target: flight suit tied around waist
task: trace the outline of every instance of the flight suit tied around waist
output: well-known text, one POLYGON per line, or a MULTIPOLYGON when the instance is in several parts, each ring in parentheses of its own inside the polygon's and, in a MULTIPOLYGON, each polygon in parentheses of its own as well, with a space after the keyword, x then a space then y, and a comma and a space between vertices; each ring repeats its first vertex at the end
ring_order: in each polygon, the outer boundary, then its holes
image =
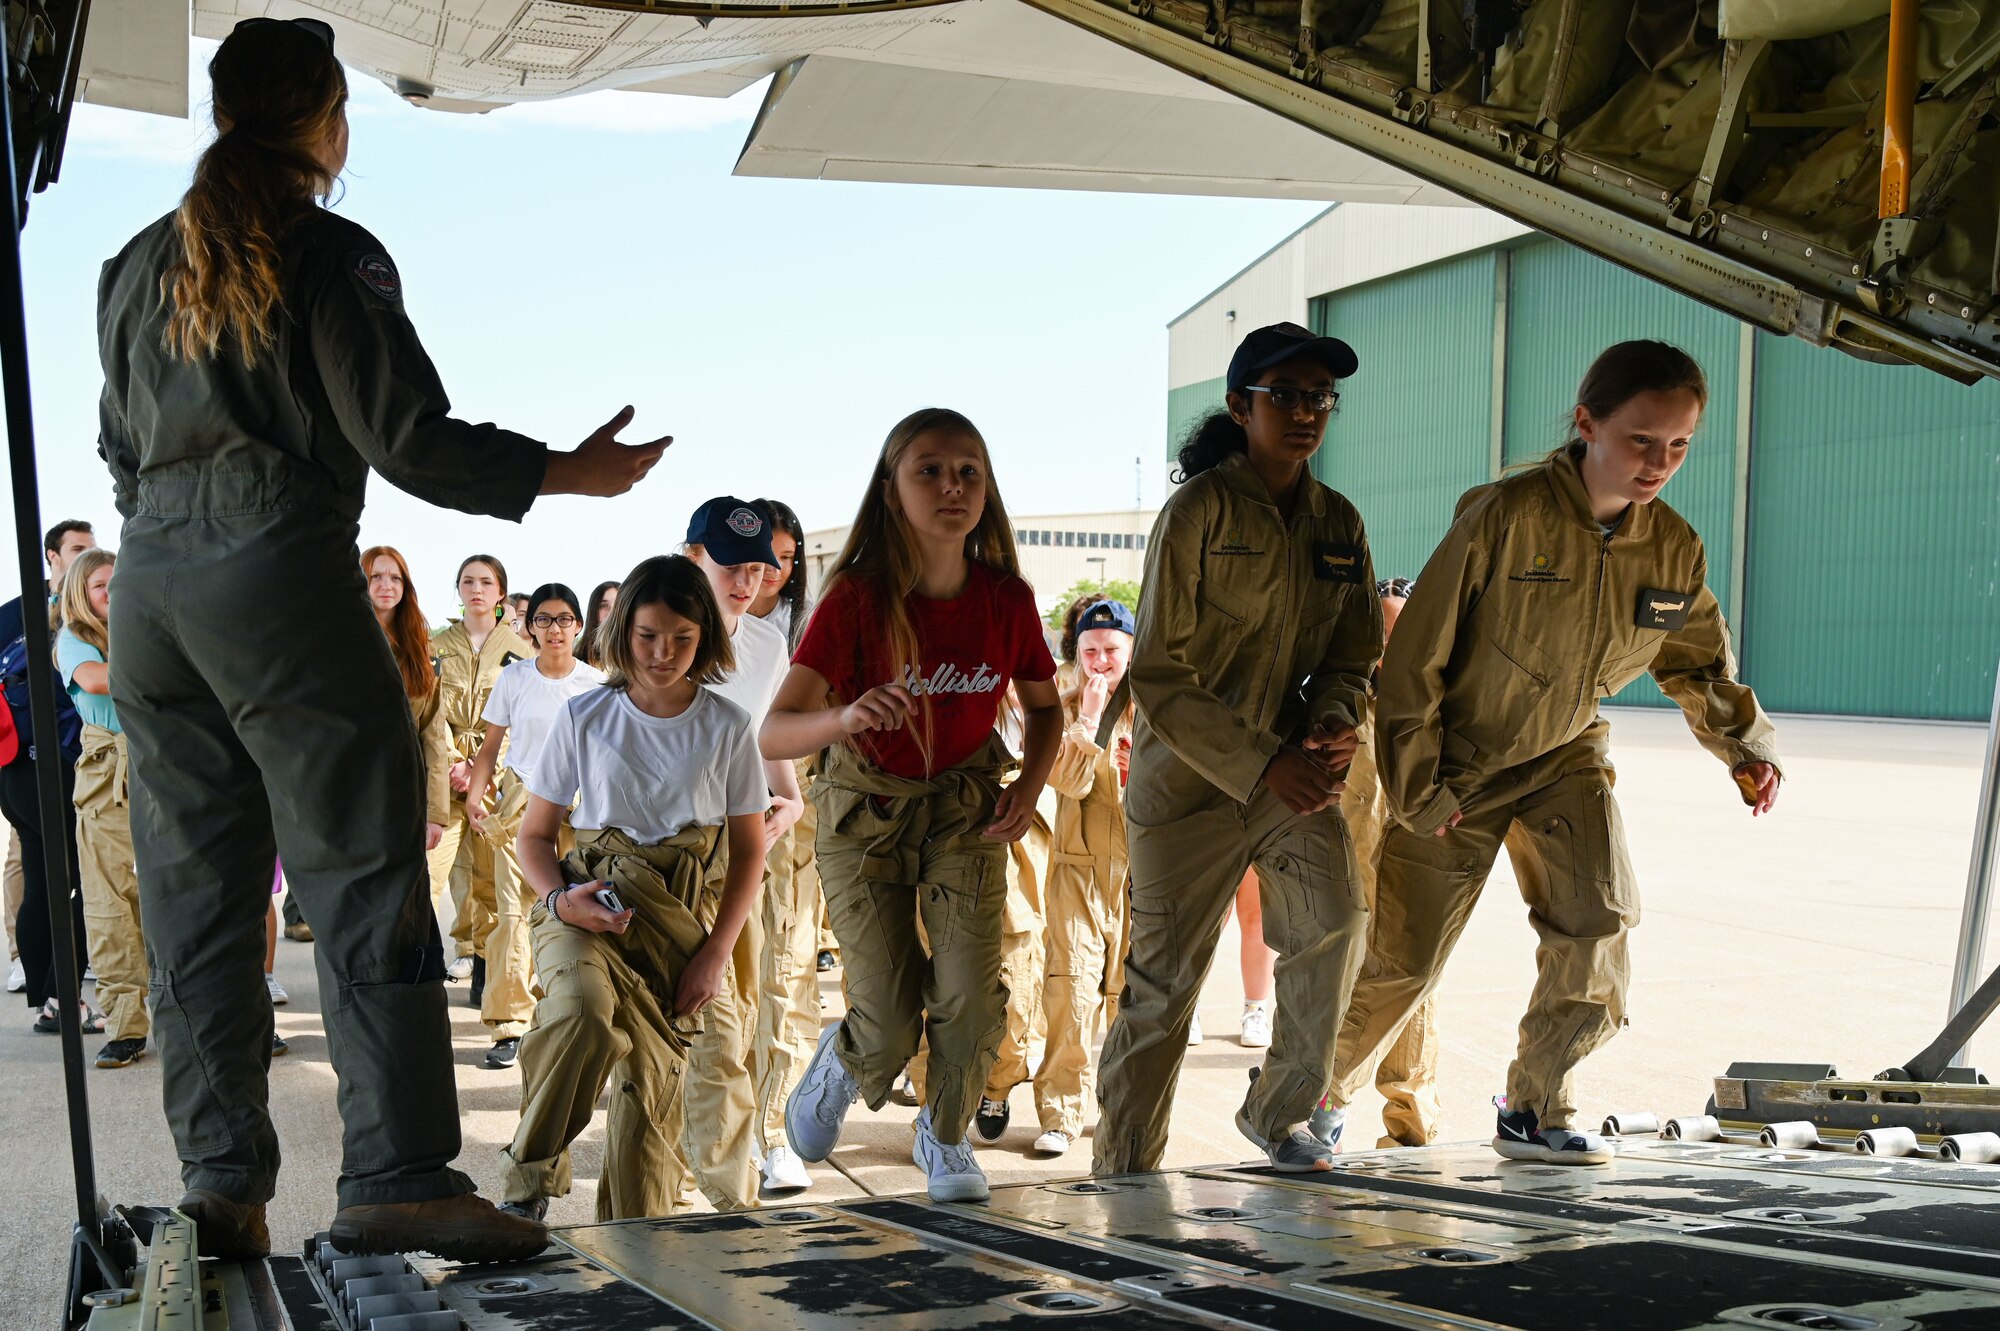
MULTIPOLYGON (((661 843, 641 846, 619 829, 577 830, 577 848, 561 862, 566 883, 606 881, 634 914, 624 934, 615 936, 622 951, 640 953, 636 965, 665 1012, 673 1012, 676 984, 687 964, 708 939, 708 930, 700 924, 695 913, 709 862, 719 852, 721 827, 690 827, 661 843)), ((683 1055, 700 1025, 697 1017, 672 1020, 666 1038, 683 1055)), ((531 928, 540 928, 549 918, 545 902, 538 902, 531 913, 531 928)))
POLYGON ((868 764, 840 745, 828 750, 821 773, 814 779, 810 793, 819 812, 821 835, 859 836, 865 843, 861 853, 862 874, 872 881, 914 888, 924 881, 923 862, 927 849, 945 846, 963 836, 977 836, 989 820, 1000 791, 1000 775, 1017 765, 996 734, 962 765, 946 769, 928 780, 894 776, 868 764), (854 817, 864 803, 869 806, 859 819, 854 817))

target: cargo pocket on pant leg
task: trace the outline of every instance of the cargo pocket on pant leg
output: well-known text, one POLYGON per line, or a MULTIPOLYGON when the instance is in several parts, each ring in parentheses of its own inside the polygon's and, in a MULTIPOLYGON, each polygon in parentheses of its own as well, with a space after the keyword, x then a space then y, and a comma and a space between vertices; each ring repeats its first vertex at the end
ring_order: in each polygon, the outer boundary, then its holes
POLYGON ((1320 937, 1349 927, 1357 916, 1367 914, 1368 906, 1354 867, 1352 846, 1346 823, 1331 810, 1293 820, 1272 846, 1255 859, 1265 900, 1266 942, 1281 950, 1290 950, 1271 938, 1270 922, 1280 918, 1291 933, 1294 947, 1307 945, 1320 937))

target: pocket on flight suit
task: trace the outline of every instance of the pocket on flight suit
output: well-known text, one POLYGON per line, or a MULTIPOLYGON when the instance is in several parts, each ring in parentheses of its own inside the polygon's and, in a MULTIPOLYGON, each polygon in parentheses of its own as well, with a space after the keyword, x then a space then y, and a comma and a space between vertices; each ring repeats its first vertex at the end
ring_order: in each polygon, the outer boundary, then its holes
POLYGON ((990 937, 996 946, 1002 935, 1003 900, 994 909, 993 893, 1005 893, 1005 864, 998 856, 968 854, 958 850, 946 862, 926 871, 926 881, 917 889, 928 896, 934 909, 926 918, 931 953, 935 957, 951 952, 955 946, 977 941, 982 923, 991 915, 990 937))
POLYGON ((1535 843, 1548 860, 1547 871, 1557 883, 1552 904, 1568 909, 1573 904, 1586 910, 1596 903, 1636 924, 1636 885, 1629 869, 1623 866, 1624 852, 1608 780, 1594 774, 1566 778, 1560 798, 1534 813, 1535 843))
MULTIPOLYGON (((1328 810, 1296 820, 1277 845, 1254 861, 1261 877, 1270 870, 1266 896, 1276 896, 1295 936, 1306 942, 1342 928, 1368 909, 1361 883, 1355 873, 1350 834, 1343 820, 1328 810)), ((1269 918, 1272 904, 1267 901, 1266 913, 1269 918)))
POLYGON ((1392 823, 1385 831, 1377 859, 1376 896, 1369 940, 1371 954, 1407 975, 1431 975, 1477 902, 1488 867, 1481 864, 1478 857, 1450 838, 1420 836, 1392 823))

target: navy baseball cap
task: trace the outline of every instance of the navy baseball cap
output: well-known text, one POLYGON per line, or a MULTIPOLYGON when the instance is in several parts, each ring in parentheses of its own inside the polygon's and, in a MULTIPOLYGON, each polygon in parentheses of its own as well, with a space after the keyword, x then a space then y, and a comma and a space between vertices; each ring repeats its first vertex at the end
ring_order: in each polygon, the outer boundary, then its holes
POLYGON ((755 563, 776 567, 779 563, 772 547, 770 524, 760 507, 735 497, 726 495, 709 500, 697 509, 690 521, 686 537, 687 544, 699 544, 716 563, 727 566, 755 563))
POLYGON ((1132 610, 1119 601, 1108 599, 1094 603, 1079 616, 1076 626, 1077 634, 1093 630, 1112 629, 1136 637, 1136 624, 1132 610))
POLYGON ((1358 358, 1351 346, 1338 338, 1318 336, 1298 324, 1287 322, 1259 328, 1246 335, 1233 355, 1227 371, 1226 386, 1229 391, 1240 391, 1264 371, 1298 357, 1317 359, 1339 380, 1352 376, 1358 368, 1358 358))

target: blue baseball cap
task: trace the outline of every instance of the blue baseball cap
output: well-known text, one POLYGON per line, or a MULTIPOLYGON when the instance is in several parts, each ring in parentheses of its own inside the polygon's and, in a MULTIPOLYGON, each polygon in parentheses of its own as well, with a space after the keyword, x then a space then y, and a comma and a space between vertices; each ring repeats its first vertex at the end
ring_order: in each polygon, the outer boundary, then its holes
POLYGON ((1076 628, 1078 634, 1093 630, 1110 629, 1119 631, 1131 636, 1136 636, 1136 624, 1134 615, 1130 608, 1116 600, 1108 599, 1094 603, 1078 617, 1076 628))
POLYGON ((728 566, 755 563, 775 567, 779 564, 771 543, 771 524, 758 506, 735 497, 725 495, 709 500, 698 508, 691 519, 685 539, 687 543, 700 545, 717 564, 728 566))
POLYGON ((1240 391, 1264 371, 1300 356, 1318 360, 1339 380, 1352 376, 1358 368, 1358 357, 1351 346, 1338 338, 1319 336, 1297 324, 1288 322, 1258 328, 1245 336, 1233 355, 1227 371, 1226 386, 1229 391, 1240 391))

